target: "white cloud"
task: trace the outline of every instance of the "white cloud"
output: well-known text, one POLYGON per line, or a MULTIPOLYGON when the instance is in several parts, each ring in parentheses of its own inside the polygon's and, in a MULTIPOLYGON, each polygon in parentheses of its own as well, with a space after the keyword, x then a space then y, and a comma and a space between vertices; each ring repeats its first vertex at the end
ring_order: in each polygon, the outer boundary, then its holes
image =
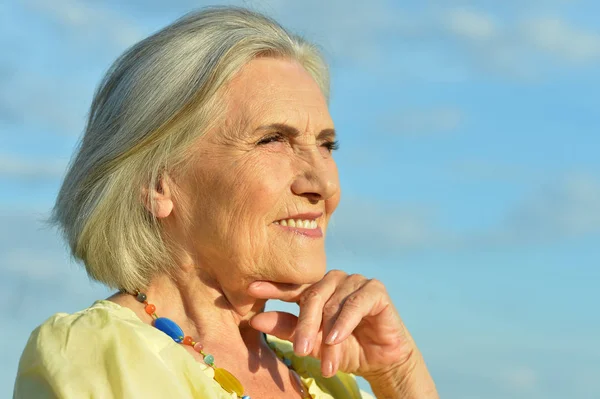
POLYGON ((88 2, 73 0, 55 0, 51 1, 35 0, 27 3, 34 10, 45 15, 61 27, 77 32, 75 36, 68 35, 70 40, 84 40, 88 46, 94 41, 94 46, 101 44, 110 44, 121 50, 133 44, 144 36, 139 26, 132 20, 127 18, 121 13, 117 13, 109 8, 88 2))
POLYGON ((577 28, 560 17, 555 16, 553 17, 541 17, 533 18, 523 21, 521 27, 525 40, 533 47, 540 51, 557 57, 564 60, 584 63, 585 62, 594 62, 600 60, 600 33, 592 32, 577 28))
POLYGON ((463 37, 469 40, 478 41, 488 41, 494 38, 497 33, 497 27, 490 15, 472 10, 466 9, 455 9, 449 11, 445 17, 445 20, 447 28, 450 32, 457 36, 463 37))
POLYGON ((444 33, 466 49, 468 54, 472 55, 471 60, 492 71, 530 77, 537 74, 549 65, 596 65, 600 60, 600 32, 596 32, 579 27, 562 16, 544 16, 544 11, 532 12, 524 4, 515 17, 502 19, 501 24, 491 12, 482 9, 462 8, 449 8, 439 12, 437 17, 444 28, 444 33), (547 65, 546 60, 553 61, 547 65))

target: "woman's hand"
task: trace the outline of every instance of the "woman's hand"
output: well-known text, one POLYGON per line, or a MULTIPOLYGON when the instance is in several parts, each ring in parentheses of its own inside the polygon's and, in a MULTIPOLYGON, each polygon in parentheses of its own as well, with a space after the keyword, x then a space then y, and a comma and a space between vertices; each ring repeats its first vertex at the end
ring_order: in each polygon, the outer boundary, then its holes
POLYGON ((380 380, 382 376, 394 375, 405 380, 408 376, 398 375, 398 370, 406 370, 409 374, 413 368, 410 363, 420 355, 410 335, 405 327, 384 286, 380 281, 368 279, 360 275, 348 275, 342 271, 332 270, 322 280, 312 285, 301 285, 279 284, 268 282, 256 282, 250 285, 248 291, 254 298, 273 299, 299 303, 299 317, 285 312, 267 312, 256 315, 250 322, 254 329, 294 342, 294 352, 302 356, 310 355, 321 360, 322 374, 327 377, 333 376, 338 370, 362 376, 370 380, 380 380))

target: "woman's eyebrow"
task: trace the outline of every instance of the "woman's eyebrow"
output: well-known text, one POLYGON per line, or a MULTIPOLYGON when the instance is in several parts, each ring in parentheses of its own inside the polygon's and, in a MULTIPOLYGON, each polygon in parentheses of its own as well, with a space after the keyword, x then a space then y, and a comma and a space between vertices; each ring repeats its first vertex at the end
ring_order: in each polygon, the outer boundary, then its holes
MULTIPOLYGON (((289 137, 297 137, 301 135, 300 131, 294 127, 290 125, 282 123, 272 123, 274 124, 265 125, 261 126, 256 129, 256 132, 263 131, 273 131, 275 130, 289 137)), ((321 130, 317 136, 317 139, 322 140, 326 139, 333 140, 336 138, 336 131, 332 128, 328 128, 321 130)))

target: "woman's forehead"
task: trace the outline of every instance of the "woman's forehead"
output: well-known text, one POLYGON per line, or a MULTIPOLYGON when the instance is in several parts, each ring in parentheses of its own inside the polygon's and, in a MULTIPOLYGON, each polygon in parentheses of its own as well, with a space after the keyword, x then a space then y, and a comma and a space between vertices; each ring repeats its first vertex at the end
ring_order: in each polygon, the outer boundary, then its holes
POLYGON ((299 64, 284 60, 263 58, 252 61, 244 67, 228 86, 226 97, 227 107, 226 120, 228 125, 237 125, 242 129, 233 129, 240 133, 251 134, 261 126, 281 124, 290 125, 303 132, 334 128, 326 101, 320 88, 307 71, 299 64))
POLYGON ((246 120, 258 120, 271 123, 282 123, 286 120, 290 123, 295 122, 288 119, 295 119, 297 123, 310 118, 316 122, 320 119, 330 120, 326 101, 318 85, 306 70, 299 64, 285 60, 266 58, 260 58, 249 62, 229 84, 226 96, 228 104, 228 116, 242 118, 246 120))

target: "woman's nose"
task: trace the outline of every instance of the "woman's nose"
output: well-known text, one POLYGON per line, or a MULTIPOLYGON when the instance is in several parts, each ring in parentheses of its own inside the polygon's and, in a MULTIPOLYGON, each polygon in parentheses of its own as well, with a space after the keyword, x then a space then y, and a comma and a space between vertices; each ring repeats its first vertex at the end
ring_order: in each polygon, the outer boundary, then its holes
POLYGON ((339 184, 337 168, 334 161, 323 156, 319 149, 313 147, 311 150, 306 149, 302 150, 297 153, 300 165, 299 172, 292 184, 292 192, 297 195, 306 197, 312 201, 326 200, 332 197, 339 189, 339 184))

